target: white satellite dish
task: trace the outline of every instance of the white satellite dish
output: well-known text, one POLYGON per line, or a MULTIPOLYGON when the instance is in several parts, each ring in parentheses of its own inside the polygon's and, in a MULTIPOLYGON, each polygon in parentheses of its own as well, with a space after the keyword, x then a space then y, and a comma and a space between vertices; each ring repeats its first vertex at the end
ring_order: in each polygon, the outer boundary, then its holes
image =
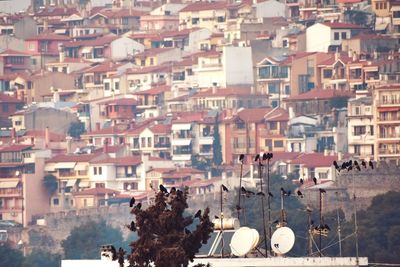
POLYGON ((288 227, 281 227, 276 230, 273 234, 271 238, 271 247, 274 252, 280 255, 286 254, 288 252, 292 249, 295 242, 295 236, 293 231, 288 227))
POLYGON ((238 256, 244 256, 257 246, 259 239, 259 234, 256 229, 251 229, 247 227, 241 227, 236 231, 232 237, 230 245, 231 251, 233 255, 238 256))

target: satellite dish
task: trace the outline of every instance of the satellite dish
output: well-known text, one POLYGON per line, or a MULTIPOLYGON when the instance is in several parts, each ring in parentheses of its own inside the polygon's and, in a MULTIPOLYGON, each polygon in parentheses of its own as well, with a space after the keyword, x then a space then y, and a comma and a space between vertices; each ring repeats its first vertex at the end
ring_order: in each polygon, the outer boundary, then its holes
POLYGON ((233 255, 238 256, 244 256, 257 246, 259 239, 259 234, 256 229, 251 229, 247 227, 241 227, 236 231, 232 237, 230 245, 231 251, 233 255))
POLYGON ((273 234, 271 238, 271 247, 274 252, 281 255, 285 254, 291 250, 295 242, 295 236, 293 231, 288 227, 281 227, 276 230, 273 234))

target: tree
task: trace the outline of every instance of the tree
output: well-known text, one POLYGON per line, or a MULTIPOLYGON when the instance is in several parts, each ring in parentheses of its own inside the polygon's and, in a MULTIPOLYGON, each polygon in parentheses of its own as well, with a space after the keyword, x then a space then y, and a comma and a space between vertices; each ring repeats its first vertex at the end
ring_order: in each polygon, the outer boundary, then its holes
POLYGON ((152 266, 153 263, 156 267, 175 267, 188 266, 189 261, 192 261, 202 245, 207 242, 213 229, 213 225, 209 218, 209 211, 208 207, 200 216, 198 211, 194 219, 192 216, 184 216, 184 210, 189 207, 187 203, 188 191, 186 188, 185 191, 173 190, 168 194, 161 192, 156 193, 155 203, 144 211, 137 206, 134 207, 131 212, 136 218, 133 231, 137 231, 139 239, 131 243, 132 252, 129 256, 130 266, 152 266), (195 229, 190 232, 189 227, 193 227, 195 229), (192 225, 194 221, 197 225, 192 225))
POLYGON ((34 249, 31 254, 28 255, 25 259, 23 267, 60 267, 61 265, 61 255, 57 254, 53 254, 47 251, 42 250, 38 249, 34 249))
POLYGON ((346 10, 344 14, 347 21, 353 24, 366 26, 365 25, 368 23, 369 18, 369 14, 366 12, 361 10, 357 10, 353 9, 354 10, 346 10))
POLYGON ((50 198, 57 190, 58 186, 57 178, 54 175, 48 174, 43 177, 43 184, 46 189, 47 192, 50 198))
POLYGON ((83 123, 81 122, 72 122, 70 125, 69 130, 68 128, 68 133, 71 137, 79 139, 81 134, 83 134, 85 131, 85 127, 83 123))
POLYGON ((10 245, 0 245, 0 266, 15 267, 21 267, 23 263, 24 258, 22 252, 9 246, 10 245))
POLYGON ((95 221, 90 221, 86 223, 74 228, 66 239, 62 241, 62 246, 64 250, 65 258, 70 259, 94 259, 99 258, 100 253, 99 250, 101 245, 109 244, 113 244, 115 246, 122 246, 123 240, 122 234, 120 230, 112 227, 106 223, 106 221, 102 220, 97 222, 95 221))
POLYGON ((213 129, 213 167, 214 165, 213 171, 213 175, 218 176, 221 172, 219 168, 222 162, 223 162, 222 153, 222 149, 219 131, 219 119, 218 121, 219 116, 220 115, 216 114, 215 121, 213 129))

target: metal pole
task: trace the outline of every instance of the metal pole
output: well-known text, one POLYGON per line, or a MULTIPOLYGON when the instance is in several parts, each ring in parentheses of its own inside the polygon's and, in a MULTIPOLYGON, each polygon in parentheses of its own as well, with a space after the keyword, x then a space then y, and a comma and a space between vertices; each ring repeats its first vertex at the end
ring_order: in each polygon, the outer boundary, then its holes
MULTIPOLYGON (((271 225, 271 211, 270 188, 270 159, 268 159, 267 164, 267 193, 268 199, 267 197, 268 205, 268 235, 270 241, 271 239, 272 232, 271 225)), ((269 247, 268 246, 267 254, 268 256, 268 252, 271 252, 269 247)))
POLYGON ((320 194, 319 197, 319 203, 320 201, 319 205, 320 213, 319 234, 319 256, 322 257, 322 234, 321 230, 322 232, 321 226, 322 228, 322 193, 320 189, 319 194, 320 194))
MULTIPOLYGON (((267 235, 266 232, 265 218, 264 201, 264 196, 261 196, 262 215, 263 225, 264 242, 266 253, 265 257, 268 257, 267 235)), ((259 173, 260 183, 260 191, 263 192, 263 184, 262 179, 263 181, 262 172, 262 167, 261 160, 260 158, 258 162, 259 166, 259 170, 258 168, 259 173)))
POLYGON ((339 242, 338 241, 339 247, 339 257, 342 257, 342 253, 341 236, 341 227, 340 223, 339 206, 339 201, 338 192, 335 192, 337 201, 337 221, 338 225, 337 229, 339 242))
POLYGON ((221 258, 225 257, 224 256, 224 246, 223 229, 223 190, 222 185, 221 183, 220 190, 220 214, 221 232, 221 258))
POLYGON ((356 200, 355 187, 355 183, 354 170, 352 171, 353 185, 353 192, 354 210, 354 221, 355 235, 355 239, 356 257, 356 266, 358 267, 359 265, 359 254, 358 233, 357 216, 357 209, 356 200))
POLYGON ((312 228, 311 217, 311 213, 312 211, 307 209, 308 217, 308 226, 309 224, 308 231, 308 255, 311 256, 313 252, 312 249, 312 228))
POLYGON ((243 167, 243 161, 241 162, 240 175, 239 192, 238 202, 237 211, 237 217, 240 222, 240 213, 241 205, 240 207, 241 203, 241 191, 242 183, 243 167))

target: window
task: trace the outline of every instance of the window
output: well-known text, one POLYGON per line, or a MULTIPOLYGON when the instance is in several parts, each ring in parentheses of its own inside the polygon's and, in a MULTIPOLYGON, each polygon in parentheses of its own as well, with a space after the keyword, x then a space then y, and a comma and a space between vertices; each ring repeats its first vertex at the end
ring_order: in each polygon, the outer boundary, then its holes
POLYGON ((274 147, 277 148, 282 148, 283 146, 283 141, 281 140, 278 140, 274 141, 274 147))
POLYGON ((314 76, 314 60, 312 59, 307 59, 307 75, 312 76, 314 76))
POLYGON ((110 91, 110 82, 109 84, 108 82, 104 84, 104 90, 108 91, 109 89, 110 91))
POLYGON ((147 143, 148 147, 152 147, 152 138, 150 137, 147 138, 147 143))
POLYGON ((115 82, 114 86, 115 88, 115 90, 119 90, 119 82, 115 82))
POLYGON ((59 199, 58 198, 54 198, 53 201, 53 206, 58 206, 59 204, 59 199))
POLYGON ((102 175, 102 167, 98 167, 98 174, 101 175, 102 175))
POLYGON ((154 65, 154 58, 150 58, 150 65, 154 65))
POLYGON ((328 79, 326 78, 331 78, 332 76, 332 69, 324 69, 323 72, 323 78, 328 79))
POLYGON ((145 141, 146 141, 145 137, 142 137, 141 140, 141 147, 146 147, 145 141))
POLYGON ((361 153, 361 145, 354 145, 354 154, 356 155, 360 155, 361 153))
POLYGON ((278 94, 279 92, 279 85, 275 83, 270 83, 269 85, 268 83, 268 88, 269 94, 278 94))
POLYGON ((277 122, 270 122, 269 125, 269 129, 271 130, 275 130, 279 127, 278 126, 277 122))
POLYGON ((272 140, 270 139, 265 139, 265 147, 269 148, 267 149, 272 149, 272 140))
POLYGON ((63 67, 62 70, 63 73, 67 73, 67 67, 63 67))
POLYGON ((199 20, 199 18, 192 18, 192 24, 198 24, 199 20))
POLYGON ((339 32, 334 32, 334 40, 339 40, 339 32))
POLYGON ((225 22, 225 17, 223 16, 219 16, 218 18, 217 16, 217 21, 220 22, 225 22))
POLYGON ((94 174, 95 175, 97 175, 97 167, 95 167, 93 168, 94 174))
POLYGON ((366 132, 366 126, 354 126, 354 134, 355 136, 364 135, 366 132))
POLYGON ((347 33, 346 32, 342 32, 341 35, 341 39, 347 39, 347 33))

